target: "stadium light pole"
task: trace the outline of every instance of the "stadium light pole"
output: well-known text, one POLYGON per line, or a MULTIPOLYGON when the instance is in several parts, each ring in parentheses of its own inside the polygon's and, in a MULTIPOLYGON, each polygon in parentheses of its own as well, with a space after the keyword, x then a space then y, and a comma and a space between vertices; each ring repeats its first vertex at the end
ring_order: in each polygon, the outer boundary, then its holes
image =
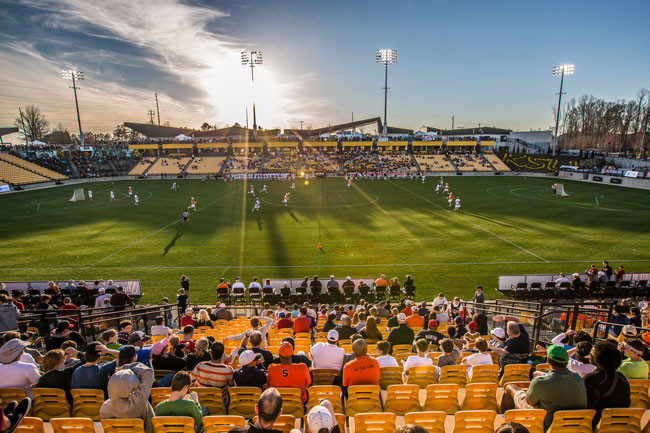
POLYGON ((568 64, 563 65, 552 67, 552 76, 561 76, 561 81, 558 101, 558 105, 556 115, 555 134, 552 154, 556 156, 556 151, 559 139, 558 135, 559 131, 559 121, 561 106, 561 99, 563 91, 563 81, 565 75, 569 75, 574 73, 574 65, 568 64))
POLYGON ((62 70, 62 78, 67 79, 72 79, 72 88, 74 92, 75 101, 77 118, 78 122, 79 132, 79 136, 82 147, 84 144, 84 137, 81 126, 77 94, 76 89, 77 91, 76 82, 78 80, 85 80, 85 72, 80 71, 68 69, 66 70, 62 70))
POLYGON ((387 133, 387 94, 388 86, 387 88, 388 65, 397 63, 397 51, 389 49, 379 49, 376 53, 376 63, 384 64, 385 68, 385 84, 383 88, 385 92, 384 99, 384 114, 383 135, 385 136, 387 133))
MULTIPOLYGON (((241 61, 243 66, 250 66, 251 70, 251 78, 252 86, 254 86, 254 67, 257 65, 262 65, 262 51, 241 51, 241 61)), ((253 134, 256 138, 257 132, 255 101, 253 94, 253 134)))

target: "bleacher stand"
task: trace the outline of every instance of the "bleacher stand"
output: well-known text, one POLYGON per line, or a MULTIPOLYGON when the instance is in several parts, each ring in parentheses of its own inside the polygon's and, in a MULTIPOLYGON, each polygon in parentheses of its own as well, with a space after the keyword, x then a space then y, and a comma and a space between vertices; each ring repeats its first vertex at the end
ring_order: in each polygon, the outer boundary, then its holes
POLYGON ((416 159, 421 171, 428 172, 454 172, 455 170, 445 155, 417 155, 416 159))
POLYGON ((149 170, 147 174, 151 176, 156 175, 179 175, 187 164, 190 162, 191 157, 169 156, 167 157, 160 157, 153 165, 149 170))

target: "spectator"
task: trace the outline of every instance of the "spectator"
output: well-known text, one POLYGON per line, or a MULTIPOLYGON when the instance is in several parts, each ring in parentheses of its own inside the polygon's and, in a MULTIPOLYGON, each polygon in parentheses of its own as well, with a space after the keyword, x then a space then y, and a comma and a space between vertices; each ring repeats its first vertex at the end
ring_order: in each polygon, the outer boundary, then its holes
POLYGON ((234 317, 232 312, 230 310, 226 309, 226 305, 222 303, 218 304, 219 309, 216 314, 216 320, 226 320, 228 321, 233 320, 234 317))
POLYGON ((134 418, 143 420, 147 433, 153 433, 153 427, 151 423, 154 413, 152 408, 148 401, 154 381, 154 370, 136 361, 137 355, 133 346, 126 346, 120 352, 119 362, 121 368, 112 375, 108 382, 108 398, 100 408, 100 418, 105 419, 125 419, 134 418))
POLYGON ((591 363, 590 356, 593 346, 590 341, 579 341, 575 348, 568 350, 570 357, 568 365, 569 370, 583 377, 592 372, 596 369, 596 366, 591 363), (576 357, 573 357, 574 353, 576 357))
POLYGON ((459 350, 455 345, 452 340, 446 338, 440 342, 440 348, 443 353, 438 358, 437 366, 440 368, 449 365, 457 365, 457 359, 461 354, 459 350))
POLYGON ((338 347, 339 333, 335 330, 330 330, 327 335, 327 343, 319 342, 313 345, 310 350, 312 356, 314 368, 321 369, 332 369, 340 371, 343 366, 343 360, 345 356, 345 349, 338 347))
POLYGON ((145 341, 151 341, 150 337, 145 335, 142 331, 136 331, 130 335, 128 340, 128 344, 136 348, 137 354, 137 362, 141 363, 150 368, 151 368, 151 353, 152 345, 145 346, 145 341))
POLYGON ((267 369, 269 365, 273 362, 273 354, 269 351, 262 348, 263 341, 262 334, 258 331, 252 331, 247 339, 245 338, 240 346, 239 350, 239 354, 246 350, 247 342, 250 341, 251 349, 253 353, 261 355, 264 363, 264 368, 267 369))
POLYGON ((234 381, 237 386, 248 386, 257 387, 263 390, 267 387, 267 376, 266 371, 263 367, 263 359, 261 354, 253 352, 252 350, 246 350, 239 354, 239 360, 240 368, 233 373, 234 381))
MULTIPOLYGON (((366 319, 367 317, 365 312, 364 311, 360 311, 360 312, 354 314, 357 318, 357 322, 354 326, 358 334, 366 325, 366 319)), ((353 320, 354 322, 354 318, 353 316, 353 320)))
POLYGON ((420 339, 416 341, 415 346, 417 351, 417 355, 410 355, 404 363, 403 365, 404 373, 404 378, 406 379, 409 373, 409 369, 412 367, 423 366, 429 366, 433 367, 433 360, 429 357, 427 355, 429 344, 426 339, 420 339))
POLYGON ((195 326, 195 321, 193 317, 193 309, 189 307, 185 309, 184 314, 180 319, 180 325, 181 327, 185 327, 189 325, 194 326, 195 326))
POLYGON ((195 328, 203 327, 207 327, 211 329, 215 328, 214 327, 211 321, 208 312, 204 309, 200 309, 197 318, 194 324, 195 328))
POLYGON ((560 273, 560 276, 555 281, 556 286, 558 286, 563 283, 570 283, 570 281, 566 277, 564 273, 560 273))
POLYGON ((630 325, 634 327, 642 327, 642 322, 641 311, 638 307, 634 307, 630 309, 632 315, 633 316, 629 317, 630 322, 630 325))
POLYGON ((355 328, 351 326, 351 319, 348 315, 341 316, 341 323, 335 329, 339 335, 339 340, 346 340, 348 339, 357 332, 355 328))
POLYGON ((602 271, 606 274, 608 281, 612 279, 611 278, 613 273, 612 267, 609 265, 608 261, 603 261, 603 266, 602 271))
POLYGON ((380 369, 378 361, 371 357, 367 356, 367 345, 363 339, 359 339, 353 342, 352 347, 355 357, 356 358, 344 365, 343 370, 343 386, 346 388, 353 385, 378 385, 379 381, 380 369))
POLYGON ((304 306, 299 310, 300 316, 294 320, 294 331, 297 335, 297 333, 304 333, 311 332, 315 327, 317 323, 315 317, 307 315, 308 309, 304 306))
POLYGON ((190 278, 185 275, 182 275, 181 277, 180 284, 183 289, 184 289, 185 293, 189 295, 190 289, 190 278))
POLYGON ((0 359, 2 375, 0 375, 0 388, 8 388, 13 387, 25 390, 27 397, 32 398, 31 388, 36 386, 40 378, 39 369, 32 363, 27 363, 20 360, 25 349, 30 344, 19 339, 12 339, 4 344, 0 349, 0 359))
POLYGON ((377 319, 373 316, 367 317, 367 319, 364 327, 360 329, 360 333, 364 339, 369 340, 382 340, 383 338, 382 334, 377 325, 377 319))
POLYGON ((485 302, 485 296, 483 290, 483 286, 479 285, 475 287, 477 288, 476 289, 474 297, 474 303, 478 304, 481 303, 481 304, 485 302))
POLYGON ((97 364, 101 354, 113 352, 114 355, 117 351, 111 351, 104 346, 97 342, 93 342, 88 345, 83 356, 84 364, 78 367, 72 374, 70 385, 70 389, 98 389, 103 391, 106 396, 107 392, 107 386, 109 377, 115 372, 117 364, 117 360, 103 363, 99 365, 97 364))
POLYGON ((53 306, 49 303, 51 299, 52 298, 48 295, 41 295, 39 299, 39 302, 35 304, 34 309, 35 310, 52 310, 53 306))
POLYGON ((530 350, 530 342, 529 337, 525 328, 521 323, 518 317, 512 316, 496 316, 492 319, 496 322, 508 321, 506 327, 509 338, 506 340, 503 348, 492 346, 491 350, 500 356, 509 355, 528 354, 530 350))
POLYGON ((623 360, 618 370, 619 372, 623 373, 626 379, 648 379, 648 364, 644 361, 642 356, 645 350, 647 350, 643 342, 637 339, 629 341, 628 343, 624 342, 619 343, 618 348, 627 358, 623 360))
POLYGON ((426 339, 429 344, 432 345, 439 346, 441 340, 446 338, 443 334, 437 331, 438 326, 438 322, 432 319, 428 321, 427 329, 423 329, 418 332, 415 337, 416 341, 420 339, 426 339))
POLYGON ((355 284, 352 280, 350 276, 348 276, 344 282, 342 284, 342 288, 345 295, 348 296, 353 294, 355 290, 355 284))
POLYGON ((593 428, 595 429, 601 417, 602 410, 606 408, 629 407, 631 403, 630 396, 630 387, 629 383, 623 374, 617 371, 622 361, 622 354, 618 349, 616 343, 609 340, 603 340, 595 343, 591 351, 590 360, 597 367, 594 371, 585 375, 583 378, 586 388, 587 396, 587 408, 596 410, 596 414, 593 419, 593 428))
POLYGON ((85 342, 84 338, 77 332, 71 330, 71 324, 67 321, 63 320, 63 321, 58 322, 50 335, 44 338, 45 346, 47 351, 60 348, 63 343, 70 340, 74 341, 78 344, 84 344, 85 342))
POLYGON ((336 327, 337 326, 335 322, 336 318, 336 314, 332 313, 327 316, 327 321, 324 323, 323 328, 323 332, 328 332, 331 330, 335 329, 336 327))
POLYGON ((310 282, 309 286, 311 293, 311 294, 320 293, 322 290, 322 284, 320 280, 318 279, 318 275, 314 275, 314 279, 310 282))
POLYGON ((477 326, 476 331, 481 335, 489 335, 488 321, 487 317, 483 311, 480 312, 475 312, 472 317, 472 321, 474 321, 477 326))
POLYGON ((182 416, 194 418, 194 425, 195 433, 202 432, 202 417, 203 415, 198 396, 196 392, 189 392, 192 380, 190 374, 184 371, 175 374, 171 383, 171 395, 167 400, 158 404, 155 409, 155 416, 182 416))
POLYGON ((455 333, 454 337, 457 339, 462 339, 465 334, 467 333, 467 329, 464 327, 463 320, 460 316, 456 316, 454 320, 455 326, 455 333))
POLYGON ((241 282, 239 277, 235 277, 235 282, 232 286, 232 292, 233 296, 244 296, 245 298, 246 291, 246 287, 243 282, 241 282))
POLYGON ((476 348, 479 352, 463 358, 462 363, 467 366, 467 375, 470 380, 472 376, 471 372, 473 366, 478 365, 492 365, 493 363, 491 356, 487 353, 488 345, 486 341, 482 338, 478 338, 475 342, 476 348))
POLYGON ((47 352, 44 356, 42 360, 41 366, 45 374, 40 377, 35 387, 38 388, 51 388, 62 389, 66 392, 66 396, 69 403, 73 401, 70 392, 70 383, 72 374, 76 368, 81 365, 81 361, 75 358, 79 352, 72 348, 68 348, 65 352, 61 349, 55 349, 47 352), (74 357, 76 362, 69 366, 64 366, 66 355, 74 357))
POLYGON ((406 300, 405 303, 405 308, 403 308, 400 312, 405 314, 407 317, 413 314, 413 312, 412 308, 414 304, 411 300, 406 300))
POLYGON ((397 318, 398 314, 400 313, 398 308, 394 306, 391 310, 391 318, 390 316, 387 322, 387 327, 392 330, 392 329, 397 327, 399 324, 397 318))
POLYGON ((225 340, 238 341, 243 340, 245 336, 249 335, 252 330, 258 330, 262 335, 262 339, 266 340, 267 333, 274 323, 274 319, 267 317, 253 317, 250 321, 252 329, 237 335, 226 337, 225 340), (264 322, 264 326, 261 326, 260 321, 264 322))
POLYGON ((111 296, 110 301, 110 305, 114 307, 123 307, 128 304, 134 308, 135 305, 132 299, 125 293, 123 288, 120 285, 117 289, 117 293, 111 296))
POLYGON ((472 321, 471 320, 468 324, 468 330, 461 338, 465 339, 465 340, 469 343, 470 347, 474 347, 474 344, 477 339, 481 337, 481 335, 477 330, 477 326, 476 322, 472 321))
POLYGON ((492 338, 488 343, 491 349, 494 347, 501 348, 505 347, 506 338, 506 334, 504 328, 495 328, 489 332, 492 338))
POLYGON ((185 370, 191 371, 201 362, 206 361, 210 361, 211 357, 209 351, 209 342, 207 338, 202 337, 195 341, 195 352, 187 355, 185 370))
POLYGON ((179 288, 177 296, 176 301, 178 309, 179 315, 181 315, 185 312, 189 298, 189 295, 184 292, 186 291, 182 288, 179 288))
POLYGON ((562 346, 552 345, 547 349, 547 360, 551 367, 551 371, 545 375, 532 378, 528 391, 523 391, 517 385, 509 384, 505 387, 502 405, 503 411, 511 409, 532 409, 536 406, 547 411, 544 421, 544 428, 548 429, 552 423, 554 413, 559 410, 587 409, 587 395, 585 384, 579 375, 568 370, 567 366, 569 359, 566 349, 562 346))
POLYGON ((289 329, 293 328, 294 324, 293 320, 290 319, 292 318, 287 317, 285 312, 282 311, 278 313, 278 315, 279 319, 277 323, 277 329, 289 329))
MULTIPOLYGON (((328 400, 324 399, 312 408, 307 415, 306 420, 309 427, 309 433, 341 433, 332 404, 328 400)), ((291 433, 299 433, 300 429, 296 432, 292 431, 291 433)))
POLYGON ((611 319, 611 323, 622 325, 622 326, 611 326, 609 330, 609 334, 616 338, 620 335, 623 326, 631 324, 630 323, 629 319, 624 313, 624 308, 621 304, 614 305, 614 313, 611 319))
POLYGON ((169 339, 170 350, 170 354, 178 358, 185 359, 186 355, 185 346, 186 345, 181 343, 178 335, 172 335, 169 339))
MULTIPOLYGON (((300 363, 305 364, 309 368, 313 365, 309 357, 300 352, 292 354, 292 363, 296 364, 300 363)), ((289 336, 285 336, 281 341, 281 343, 288 342, 293 348, 295 353, 295 342, 293 338, 289 336)), ((280 364, 281 360, 279 356, 274 358, 272 364, 280 364)))
POLYGON ((254 424, 251 418, 246 428, 236 427, 232 428, 228 433, 278 433, 278 431, 273 429, 274 424, 282 412, 282 398, 279 392, 274 388, 269 388, 262 393, 255 407, 255 412, 257 415, 257 420, 254 424))
POLYGON ((523 425, 519 423, 515 422, 507 422, 509 423, 504 423, 499 426, 495 431, 495 433, 529 433, 529 430, 523 425))
POLYGON ((413 343, 414 338, 414 334, 413 330, 406 325, 406 315, 403 313, 399 313, 397 316, 399 326, 391 331, 387 339, 393 348, 396 345, 409 345, 413 343))
POLYGON ((436 318, 439 324, 440 323, 448 323, 449 321, 449 317, 445 311, 438 305, 437 305, 433 307, 434 311, 435 315, 436 313, 436 318))
POLYGON ((327 283, 327 287, 328 293, 339 294, 340 294, 340 291, 339 284, 335 279, 334 275, 330 275, 330 279, 327 283))
POLYGON ((375 290, 379 287, 384 287, 382 288, 387 289, 389 285, 384 274, 383 274, 378 278, 374 281, 375 290))
POLYGON ((117 350, 122 346, 118 342, 118 332, 113 329, 109 329, 105 331, 100 335, 100 342, 105 345, 109 349, 113 350, 117 350))
POLYGON ((13 433, 20 425, 24 417, 29 411, 31 407, 31 398, 27 397, 20 401, 20 403, 15 402, 10 402, 5 405, 4 411, 0 411, 0 431, 4 433, 13 433))
POLYGON ((440 307, 440 311, 442 311, 446 310, 449 303, 442 292, 438 294, 438 295, 433 301, 433 306, 436 307, 436 306, 440 307))
POLYGON ((252 290, 253 288, 252 293, 261 293, 262 286, 261 285, 258 281, 258 279, 257 277, 253 277, 252 282, 248 284, 250 285, 248 287, 249 293, 251 293, 251 288, 252 290))
POLYGON ((172 329, 164 325, 164 316, 156 316, 155 321, 156 325, 151 327, 151 336, 159 336, 168 337, 172 334, 172 329))
POLYGON ((398 427, 394 430, 394 433, 427 433, 428 431, 424 428, 423 427, 416 424, 405 424, 398 427))
POLYGON ((292 356, 294 351, 293 346, 287 341, 281 343, 278 350, 279 352, 280 364, 274 364, 269 367, 267 377, 268 385, 272 387, 289 387, 301 389, 302 403, 307 403, 307 394, 306 389, 311 383, 311 378, 307 366, 301 363, 296 364, 292 362, 292 356))
POLYGON ((123 321, 119 323, 118 328, 119 329, 118 336, 118 341, 121 345, 125 345, 128 344, 128 339, 131 333, 132 329, 132 323, 129 321, 123 321))
POLYGON ((624 276, 626 272, 624 268, 624 266, 620 265, 617 270, 615 274, 616 278, 616 283, 619 284, 623 281, 624 276))
POLYGON ((153 368, 157 370, 168 370, 177 372, 186 368, 186 360, 169 355, 168 348, 169 340, 166 338, 153 344, 151 352, 151 363, 153 368))
POLYGON ((192 370, 191 377, 192 381, 197 381, 200 386, 221 388, 223 392, 224 403, 227 405, 229 401, 227 390, 229 386, 234 386, 233 371, 231 367, 222 363, 222 359, 224 355, 224 344, 216 340, 210 348, 211 356, 211 361, 205 361, 200 363, 192 370))
POLYGON ((424 328, 425 321, 425 317, 424 317, 419 314, 419 308, 416 306, 412 306, 412 315, 407 315, 406 323, 408 327, 413 328, 424 328))
POLYGON ((379 355, 376 359, 378 361, 380 368, 389 367, 399 367, 397 360, 393 357, 388 354, 391 352, 391 344, 387 341, 379 341, 376 346, 376 350, 379 355))
POLYGON ((195 329, 192 325, 188 325, 183 328, 183 336, 181 340, 180 339, 180 344, 184 345, 183 349, 187 354, 196 352, 194 337, 194 333, 195 329))

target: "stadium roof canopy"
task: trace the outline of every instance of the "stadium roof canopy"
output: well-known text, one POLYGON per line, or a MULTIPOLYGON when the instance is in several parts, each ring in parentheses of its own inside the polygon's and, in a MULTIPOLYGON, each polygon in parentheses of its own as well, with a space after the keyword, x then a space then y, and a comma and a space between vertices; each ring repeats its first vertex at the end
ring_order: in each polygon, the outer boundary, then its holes
MULTIPOLYGON (((293 129, 286 129, 285 132, 290 132, 296 135, 305 136, 315 136, 323 134, 329 134, 360 127, 368 125, 376 125, 378 131, 383 131, 383 125, 380 117, 375 117, 361 120, 312 129, 307 130, 293 129)), ((389 134, 412 134, 414 130, 410 129, 393 127, 389 126, 387 129, 389 134)))
MULTIPOLYGON (((253 130, 242 127, 237 125, 225 128, 208 130, 195 130, 188 128, 180 128, 165 126, 155 125, 147 123, 140 123, 124 122, 124 126, 129 128, 149 138, 168 138, 172 139, 181 134, 189 137, 200 138, 216 138, 253 136, 253 130)), ((257 135, 273 136, 277 136, 280 132, 277 128, 273 130, 259 130, 257 135)))
POLYGON ((19 128, 15 127, 0 127, 0 136, 9 135, 7 134, 15 133, 19 132, 19 128))
POLYGON ((513 130, 491 127, 477 127, 475 128, 465 128, 449 130, 442 130, 441 135, 446 136, 457 136, 480 135, 507 135, 513 130))

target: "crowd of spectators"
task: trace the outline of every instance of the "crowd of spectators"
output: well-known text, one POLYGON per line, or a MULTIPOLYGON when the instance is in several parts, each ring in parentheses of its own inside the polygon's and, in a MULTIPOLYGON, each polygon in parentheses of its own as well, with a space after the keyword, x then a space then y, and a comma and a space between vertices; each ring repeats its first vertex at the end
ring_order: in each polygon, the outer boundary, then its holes
POLYGON ((393 173, 398 172, 404 172, 409 173, 415 170, 415 166, 412 158, 410 154, 401 153, 396 155, 388 154, 380 155, 378 156, 379 164, 379 169, 384 172, 389 172, 393 173))
POLYGON ((364 150, 344 152, 342 156, 343 160, 343 165, 345 172, 374 172, 378 170, 377 161, 377 157, 373 152, 364 150))
POLYGON ((251 173, 258 172, 261 162, 261 155, 251 152, 243 156, 231 156, 224 165, 225 172, 230 173, 251 173))
POLYGON ((300 155, 302 167, 302 169, 308 172, 314 172, 318 173, 327 172, 336 172, 340 171, 339 157, 336 151, 322 151, 312 148, 304 148, 300 155))

